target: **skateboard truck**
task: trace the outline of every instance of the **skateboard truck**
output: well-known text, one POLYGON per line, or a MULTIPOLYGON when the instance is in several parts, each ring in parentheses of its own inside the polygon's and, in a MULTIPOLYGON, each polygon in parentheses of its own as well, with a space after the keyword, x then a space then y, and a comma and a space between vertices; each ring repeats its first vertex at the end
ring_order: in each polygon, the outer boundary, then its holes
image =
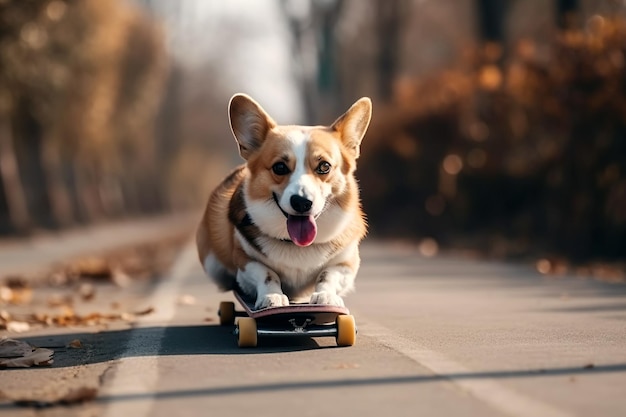
POLYGON ((289 320, 289 324, 290 322, 294 328, 294 332, 301 333, 302 333, 306 332, 305 327, 312 321, 310 318, 306 318, 301 325, 298 325, 295 318, 289 320))

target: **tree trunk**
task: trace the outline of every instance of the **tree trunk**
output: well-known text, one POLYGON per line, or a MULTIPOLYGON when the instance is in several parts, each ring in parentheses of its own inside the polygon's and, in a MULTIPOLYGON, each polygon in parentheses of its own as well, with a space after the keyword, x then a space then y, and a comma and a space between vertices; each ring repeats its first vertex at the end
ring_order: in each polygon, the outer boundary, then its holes
POLYGON ((557 26, 561 29, 570 29, 574 27, 575 21, 575 14, 577 11, 579 4, 579 0, 557 0, 556 4, 557 8, 556 13, 557 26))
POLYGON ((378 39, 378 56, 377 60, 378 82, 378 93, 381 99, 386 100, 390 100, 393 94, 393 84, 398 71, 400 56, 401 37, 405 20, 408 13, 408 5, 410 4, 403 0, 378 0, 375 7, 376 17, 376 27, 378 39))
POLYGON ((502 44, 505 39, 504 26, 504 19, 507 6, 507 0, 477 0, 476 6, 478 7, 477 13, 479 22, 479 32, 482 40, 488 42, 494 42, 502 44))
POLYGON ((27 232, 32 225, 25 194, 19 172, 13 141, 12 133, 9 120, 0 114, 0 175, 5 192, 10 222, 14 229, 18 232, 27 232))
POLYGON ((90 223, 102 220, 104 216, 98 195, 98 186, 95 179, 95 162, 89 160, 84 152, 80 152, 74 159, 73 168, 73 176, 75 183, 76 197, 78 208, 78 214, 81 220, 85 222, 90 223))
POLYGON ((57 145, 52 137, 46 137, 43 142, 40 149, 41 153, 41 162, 43 170, 45 174, 45 179, 52 212, 56 224, 60 227, 66 227, 74 222, 74 216, 70 196, 67 187, 63 178, 62 163, 61 156, 57 145))

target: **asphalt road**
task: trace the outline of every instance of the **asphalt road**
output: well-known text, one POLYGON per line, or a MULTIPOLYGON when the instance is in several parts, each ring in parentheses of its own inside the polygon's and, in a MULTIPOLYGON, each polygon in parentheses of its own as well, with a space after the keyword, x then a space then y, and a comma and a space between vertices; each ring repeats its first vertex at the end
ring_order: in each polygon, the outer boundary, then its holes
POLYGON ((232 327, 220 327, 215 320, 219 301, 233 299, 230 294, 219 294, 201 270, 192 245, 182 251, 168 278, 157 285, 140 288, 126 298, 139 307, 152 305, 156 310, 133 326, 121 325, 95 332, 78 329, 47 330, 25 336, 40 345, 78 338, 91 348, 81 352, 60 351, 53 368, 0 371, 0 390, 14 394, 29 384, 39 383, 63 387, 93 386, 98 397, 79 406, 42 408, 18 407, 11 401, 0 402, 0 415, 15 416, 228 416, 324 415, 365 416, 623 416, 626 409, 626 286, 567 276, 551 278, 540 275, 531 266, 479 261, 450 256, 423 258, 414 246, 369 241, 362 248, 363 265, 357 280, 357 292, 345 299, 356 318, 359 332, 355 347, 336 348, 332 339, 261 340, 257 349, 237 349, 232 327), (191 294, 194 303, 180 302, 191 294))

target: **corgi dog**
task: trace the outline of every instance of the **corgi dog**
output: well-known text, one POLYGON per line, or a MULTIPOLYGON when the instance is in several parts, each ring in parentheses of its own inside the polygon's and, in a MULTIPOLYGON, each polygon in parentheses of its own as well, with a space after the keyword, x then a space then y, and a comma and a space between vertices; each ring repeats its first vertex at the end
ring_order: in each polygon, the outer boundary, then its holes
POLYGON ((278 125, 255 100, 244 94, 237 94, 231 98, 229 105, 230 126, 239 148, 240 155, 246 162, 231 172, 211 194, 196 235, 198 253, 205 270, 223 291, 238 289, 255 301, 255 309, 288 305, 290 300, 344 306, 342 296, 352 290, 360 263, 359 245, 368 230, 361 206, 357 184, 354 174, 362 140, 371 120, 372 106, 370 98, 361 98, 330 126, 278 125))

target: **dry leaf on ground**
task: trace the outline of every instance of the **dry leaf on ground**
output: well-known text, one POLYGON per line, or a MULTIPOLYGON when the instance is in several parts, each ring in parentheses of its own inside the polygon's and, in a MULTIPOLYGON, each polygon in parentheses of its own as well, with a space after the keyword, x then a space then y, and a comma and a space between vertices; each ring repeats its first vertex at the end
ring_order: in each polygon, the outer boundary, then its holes
POLYGON ((0 310, 0 330, 4 329, 10 332, 18 333, 25 332, 30 330, 30 323, 26 321, 20 320, 15 320, 8 311, 4 310, 0 310))
MULTIPOLYGON (((0 276, 0 330, 7 330, 15 333, 28 331, 34 327, 49 326, 65 327, 70 326, 96 326, 118 321, 131 322, 154 312, 152 307, 137 311, 120 311, 122 305, 118 302, 111 302, 112 312, 96 312, 83 315, 75 311, 75 307, 82 302, 89 302, 96 298, 99 285, 111 283, 120 287, 130 286, 134 281, 146 279, 157 279, 170 268, 182 245, 188 238, 186 233, 155 242, 120 248, 110 252, 77 258, 60 263, 47 272, 39 272, 31 276, 24 275, 0 276), (35 301, 43 302, 49 308, 60 308, 56 311, 34 309, 36 304, 30 312, 22 308, 14 309, 15 305, 31 304, 33 293, 45 287, 59 288, 58 292, 36 296, 35 301)), ((186 305, 194 304, 195 300, 191 295, 179 300, 186 305)))
POLYGON ((14 332, 24 332, 30 330, 30 326, 55 326, 59 327, 78 326, 89 326, 100 325, 118 321, 123 321, 132 322, 138 317, 148 315, 156 310, 152 307, 148 307, 144 309, 132 312, 126 312, 106 313, 94 312, 84 315, 77 314, 74 309, 68 306, 62 306, 62 311, 56 314, 38 313, 20 315, 19 319, 13 316, 5 310, 0 310, 0 329, 3 329, 14 332))
POLYGON ((150 314, 154 312, 156 308, 152 307, 148 307, 144 309, 137 311, 133 313, 132 314, 136 316, 141 316, 150 314))
POLYGON ((120 287, 126 287, 136 280, 155 278, 167 270, 175 258, 181 245, 189 238, 185 234, 156 242, 146 243, 135 246, 122 248, 102 254, 80 257, 61 264, 48 274, 48 282, 53 285, 64 285, 85 279, 93 281, 109 281, 120 287))
POLYGON ((0 286, 0 301, 11 304, 17 305, 30 303, 32 300, 32 289, 29 285, 23 278, 16 276, 13 276, 3 279, 4 282, 0 286))
POLYGON ((79 349, 83 347, 82 343, 79 339, 75 339, 71 341, 70 341, 67 346, 71 348, 79 349))
POLYGON ((12 368, 38 366, 47 366, 53 364, 53 359, 54 351, 46 348, 38 348, 22 341, 6 338, 0 339, 0 368, 12 368))
POLYGON ((83 315, 76 314, 74 310, 70 308, 66 308, 64 312, 60 314, 34 314, 29 316, 29 321, 33 324, 37 324, 49 326, 58 326, 62 327, 71 326, 89 326, 103 324, 116 321, 133 321, 136 317, 150 314, 156 311, 152 306, 142 310, 133 312, 111 313, 104 313, 94 312, 89 314, 83 315))
POLYGON ((38 408, 51 407, 57 405, 68 405, 77 404, 92 400, 97 396, 98 389, 94 387, 84 386, 82 387, 72 388, 63 394, 53 399, 14 398, 13 400, 17 405, 38 408))
POLYGON ((89 283, 82 283, 78 289, 78 293, 83 301, 90 301, 94 299, 96 292, 94 285, 93 285, 89 283))
POLYGON ((28 322, 18 321, 9 321, 5 324, 3 324, 7 331, 15 333, 21 333, 26 332, 30 330, 30 325, 28 322))
POLYGON ((95 398, 98 392, 97 388, 91 387, 80 387, 75 389, 70 390, 64 397, 59 400, 60 403, 66 405, 85 402, 85 401, 89 401, 95 398))

